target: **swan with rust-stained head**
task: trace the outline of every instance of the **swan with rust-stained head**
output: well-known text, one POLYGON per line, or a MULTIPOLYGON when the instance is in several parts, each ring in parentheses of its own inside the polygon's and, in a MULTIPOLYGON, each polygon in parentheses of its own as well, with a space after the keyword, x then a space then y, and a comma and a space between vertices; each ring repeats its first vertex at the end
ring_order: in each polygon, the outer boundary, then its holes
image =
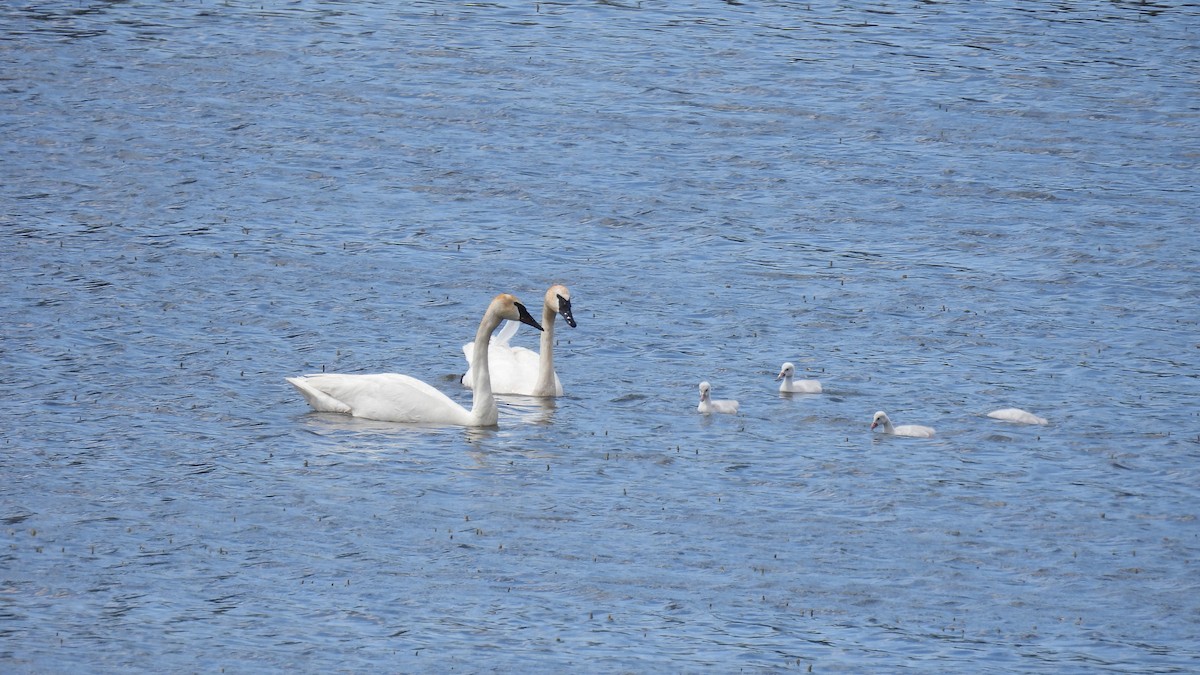
MULTIPOLYGON (((577 325, 572 314, 570 292, 564 285, 556 284, 545 292, 542 317, 543 330, 540 340, 540 354, 526 348, 509 346, 509 341, 519 327, 519 322, 508 322, 491 339, 488 347, 492 392, 499 394, 513 394, 544 397, 562 396, 563 387, 554 369, 553 355, 555 317, 560 314, 572 329, 577 325)), ((472 365, 476 343, 466 343, 462 349, 468 363, 472 365)), ((473 389, 474 371, 473 365, 461 379, 462 384, 473 389)))
POLYGON ((496 425, 498 418, 497 405, 491 388, 487 344, 492 333, 502 320, 518 321, 542 329, 516 297, 501 293, 492 300, 479 325, 475 339, 475 357, 472 362, 475 378, 472 409, 468 410, 429 384, 410 376, 392 373, 368 374, 317 374, 287 379, 316 411, 344 413, 363 418, 393 422, 476 427, 496 425))
POLYGON ((928 438, 934 436, 935 430, 931 427, 919 425, 906 425, 894 426, 887 414, 883 411, 878 411, 874 415, 871 427, 873 431, 877 426, 882 425, 885 433, 899 436, 920 437, 928 438))
POLYGON ((779 391, 785 393, 822 393, 822 386, 818 380, 794 380, 795 366, 789 362, 785 362, 782 366, 779 374, 775 380, 783 380, 779 387, 779 391))
POLYGON ((697 407, 698 412, 704 414, 717 413, 736 414, 739 407, 738 401, 734 400, 716 400, 711 398, 711 386, 709 382, 705 381, 699 384, 700 401, 697 407))

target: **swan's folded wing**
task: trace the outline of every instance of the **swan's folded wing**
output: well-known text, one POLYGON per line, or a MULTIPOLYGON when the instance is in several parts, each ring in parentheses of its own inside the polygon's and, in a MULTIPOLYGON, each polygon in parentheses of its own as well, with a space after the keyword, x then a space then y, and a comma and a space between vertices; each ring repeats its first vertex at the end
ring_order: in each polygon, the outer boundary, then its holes
POLYGON ((1048 420, 1021 409, 1015 408, 1006 408, 988 413, 988 417, 1002 420, 1028 424, 1043 425, 1048 424, 1048 420))
MULTIPOLYGON (((513 348, 509 346, 509 341, 517 332, 520 326, 520 322, 510 321, 505 321, 502 325, 501 329, 491 336, 489 343, 489 351, 490 369, 493 379, 493 391, 500 393, 519 393, 511 390, 496 389, 496 362, 510 357, 508 351, 512 349, 521 349, 534 355, 535 359, 537 355, 529 350, 521 347, 513 348)), ((463 345, 462 350, 468 365, 466 373, 460 378, 460 382, 468 388, 473 389, 473 381, 474 373, 471 365, 474 352, 474 343, 470 342, 463 345)), ((517 380, 511 379, 516 376, 511 372, 504 375, 501 381, 507 383, 511 387, 516 385, 517 380)), ((499 363, 501 370, 505 369, 505 363, 499 363)))
POLYGON ((511 339, 517 332, 520 326, 520 322, 514 321, 505 321, 500 329, 490 339, 490 345, 508 346, 511 339))
MULTIPOLYGON (((501 329, 490 338, 489 344, 493 349, 499 347, 508 348, 510 339, 515 335, 520 325, 519 322, 505 321, 501 329)), ((474 341, 466 343, 461 347, 469 367, 474 351, 474 341)))
POLYGON ((350 407, 309 384, 308 378, 302 377, 285 378, 290 383, 300 392, 311 407, 319 412, 351 413, 350 407))
POLYGON ((532 395, 536 386, 540 361, 538 353, 523 347, 508 347, 492 344, 489 349, 489 368, 493 392, 505 394, 532 395))
POLYGON ((467 410, 437 389, 418 379, 395 373, 358 375, 328 374, 309 375, 303 379, 308 386, 349 409, 344 411, 359 417, 388 421, 437 424, 450 423, 459 424, 462 417, 470 415, 467 410))
POLYGON ((796 386, 795 392, 800 393, 811 393, 815 394, 822 393, 822 386, 818 380, 801 380, 795 382, 796 386))
POLYGON ((932 438, 936 433, 934 428, 921 425, 902 425, 894 427, 894 435, 925 438, 932 438))
POLYGON ((464 344, 462 348, 467 364, 467 369, 463 376, 460 378, 460 382, 469 389, 473 389, 473 379, 474 375, 471 363, 474 352, 474 342, 464 344))

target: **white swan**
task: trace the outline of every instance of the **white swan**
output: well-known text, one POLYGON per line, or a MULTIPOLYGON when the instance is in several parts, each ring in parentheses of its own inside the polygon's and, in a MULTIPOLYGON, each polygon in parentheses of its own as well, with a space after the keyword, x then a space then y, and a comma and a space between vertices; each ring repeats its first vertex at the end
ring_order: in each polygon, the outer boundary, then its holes
POLYGON ((822 393, 821 383, 817 380, 793 380, 795 370, 795 366, 789 362, 785 362, 782 366, 779 374, 776 378, 777 381, 781 379, 783 380, 779 388, 779 392, 794 393, 822 393))
POLYGON ((1016 408, 1006 408, 990 412, 987 416, 991 418, 1019 423, 1035 425, 1044 425, 1048 424, 1048 420, 1023 410, 1016 408))
POLYGON ((352 374, 317 374, 287 379, 316 411, 345 413, 358 417, 384 421, 439 425, 476 426, 494 426, 498 419, 497 405, 491 389, 486 345, 493 331, 505 319, 521 322, 542 329, 525 308, 513 295, 501 294, 494 298, 480 322, 475 339, 476 357, 472 364, 476 376, 472 407, 469 411, 429 384, 410 376, 392 373, 356 375, 352 374))
POLYGON ((901 436, 918 437, 929 438, 934 436, 935 430, 931 427, 919 425, 908 425, 894 426, 887 414, 883 411, 879 411, 874 414, 871 429, 873 430, 882 423, 885 433, 901 436))
POLYGON ((711 386, 709 382, 705 381, 699 384, 700 400, 697 411, 704 414, 721 413, 736 414, 738 410, 739 404, 737 400, 715 400, 710 397, 711 386))
MULTIPOLYGON (((540 340, 540 354, 523 347, 511 347, 508 343, 519 327, 519 322, 507 322, 501 330, 492 337, 488 347, 492 389, 494 393, 533 396, 562 396, 563 389, 553 365, 554 326, 556 315, 561 314, 570 327, 577 327, 572 314, 569 289, 562 285, 554 285, 545 293, 542 320, 543 331, 540 340)), ((466 343, 462 349, 468 363, 472 363, 475 343, 466 343)), ((472 388, 474 373, 471 367, 460 380, 467 388, 472 388)))

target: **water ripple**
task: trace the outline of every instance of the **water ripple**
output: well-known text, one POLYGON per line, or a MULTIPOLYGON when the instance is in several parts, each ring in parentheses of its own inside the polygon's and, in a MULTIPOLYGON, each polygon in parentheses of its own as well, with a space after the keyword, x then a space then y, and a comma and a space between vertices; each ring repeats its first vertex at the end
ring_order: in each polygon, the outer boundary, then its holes
POLYGON ((857 6, 624 3, 337 4, 304 1, 282 6, 56 2, 0 7, 4 176, 0 274, 3 440, 0 662, 6 670, 515 670, 760 670, 1185 671, 1194 663, 1196 520, 1197 285, 1194 7, 1156 3, 857 6), (568 394, 551 405, 502 396, 497 430, 428 429, 309 413, 282 377, 319 371, 411 373, 468 402, 457 381, 478 308, 500 290, 535 299, 552 280, 571 285, 580 327, 557 336, 556 363, 568 394), (779 396, 772 377, 789 360, 825 385, 821 396, 779 396), (871 413, 936 425, 930 441, 870 435, 871 413), (705 418, 694 413, 700 379, 743 404, 738 417, 705 418), (1014 405, 1051 418, 1047 427, 1000 426, 985 413, 1014 405))

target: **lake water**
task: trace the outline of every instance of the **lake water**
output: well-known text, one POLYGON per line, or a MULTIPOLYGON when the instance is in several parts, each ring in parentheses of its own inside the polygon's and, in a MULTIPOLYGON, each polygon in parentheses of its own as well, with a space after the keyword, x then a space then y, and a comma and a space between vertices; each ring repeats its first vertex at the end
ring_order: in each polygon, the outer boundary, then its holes
MULTIPOLYGON (((0 5, 0 415, 0 670, 10 673, 146 671, 557 672, 1194 672, 1200 668, 1200 195, 1200 8, 1195 3, 419 2, 71 2, 0 5), (309 372, 402 372, 428 380, 465 404, 462 351, 492 295, 512 291, 534 309, 552 281, 570 285, 578 328, 559 326, 556 364, 567 395, 554 402, 505 396, 497 429, 421 429, 311 412, 283 378, 309 372), (868 423, 876 410, 939 430, 932 440, 872 435, 868 423), (784 360, 825 385, 823 395, 780 396, 773 378, 784 360), (699 380, 742 404, 739 416, 702 417, 695 412, 699 380), (1044 428, 997 422, 984 414, 1013 405, 1049 418, 1044 428)), ((514 341, 536 346, 528 327, 514 341)))

